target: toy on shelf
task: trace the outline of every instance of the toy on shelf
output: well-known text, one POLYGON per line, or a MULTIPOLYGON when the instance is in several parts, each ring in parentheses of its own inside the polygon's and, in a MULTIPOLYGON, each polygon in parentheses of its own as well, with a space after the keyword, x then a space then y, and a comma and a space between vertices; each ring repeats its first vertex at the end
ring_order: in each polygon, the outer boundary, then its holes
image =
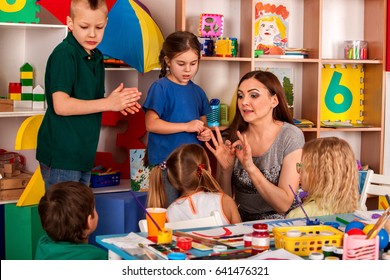
POLYGON ((9 83, 9 88, 8 92, 9 96, 9 99, 14 100, 21 100, 21 91, 22 93, 21 83, 11 83, 13 82, 9 83))
POLYGON ((216 56, 229 57, 236 57, 238 52, 238 45, 237 40, 236 38, 228 37, 219 37, 215 43, 215 50, 216 56))
POLYGON ((33 96, 32 105, 33 109, 45 109, 45 98, 44 89, 39 85, 37 85, 33 90, 33 96))
POLYGON ((201 55, 204 56, 213 56, 214 54, 215 47, 215 43, 213 39, 212 38, 204 37, 199 37, 198 39, 201 45, 201 55))
POLYGON ((204 13, 200 15, 199 32, 199 36, 202 37, 217 37, 222 36, 223 32, 223 15, 219 14, 212 14, 204 13))
MULTIPOLYGON (((33 92, 33 67, 27 62, 21 66, 20 69, 20 78, 21 92, 20 99, 14 99, 14 107, 17 108, 32 108, 33 92)), ((20 98, 16 94, 15 98, 20 98)))

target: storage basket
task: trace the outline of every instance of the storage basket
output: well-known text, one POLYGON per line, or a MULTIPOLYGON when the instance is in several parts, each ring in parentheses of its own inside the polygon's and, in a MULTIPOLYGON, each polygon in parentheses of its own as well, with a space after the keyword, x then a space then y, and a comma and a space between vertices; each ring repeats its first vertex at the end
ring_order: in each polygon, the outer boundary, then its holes
POLYGON ((91 177, 91 187, 95 188, 107 186, 112 186, 119 185, 120 183, 120 177, 121 173, 119 172, 115 173, 105 174, 92 174, 91 177))
POLYGON ((308 256, 312 252, 322 252, 322 246, 326 244, 330 244, 336 246, 341 246, 343 241, 343 232, 332 227, 328 226, 320 225, 322 226, 302 226, 280 227, 276 227, 272 230, 274 235, 275 245, 276 248, 282 248, 290 252, 299 256, 308 256), (286 236, 286 233, 291 230, 297 230, 301 232, 301 236, 297 237, 290 237, 286 236))
POLYGON ((366 239, 366 235, 352 235, 344 234, 343 256, 343 260, 375 260, 379 259, 379 235, 372 239, 366 239))

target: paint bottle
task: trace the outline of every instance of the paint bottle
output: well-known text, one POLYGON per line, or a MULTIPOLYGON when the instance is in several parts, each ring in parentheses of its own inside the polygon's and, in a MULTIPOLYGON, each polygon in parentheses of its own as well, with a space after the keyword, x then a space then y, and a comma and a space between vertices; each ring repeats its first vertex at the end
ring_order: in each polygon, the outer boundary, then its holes
POLYGON ((247 248, 252 246, 252 233, 249 233, 245 234, 243 240, 244 238, 244 247, 247 248))
POLYGON ((309 256, 309 259, 312 260, 323 260, 324 258, 324 254, 320 252, 311 252, 309 256))
POLYGON ((343 258, 343 247, 341 246, 337 247, 336 246, 333 252, 334 256, 338 257, 340 260, 343 258))
POLYGON ((322 246, 322 250, 325 258, 330 256, 334 256, 334 253, 333 253, 335 249, 335 246, 334 245, 326 244, 322 246))
POLYGON ((263 223, 259 223, 257 224, 253 224, 252 243, 252 256, 265 251, 270 249, 270 237, 268 231, 268 225, 263 223))

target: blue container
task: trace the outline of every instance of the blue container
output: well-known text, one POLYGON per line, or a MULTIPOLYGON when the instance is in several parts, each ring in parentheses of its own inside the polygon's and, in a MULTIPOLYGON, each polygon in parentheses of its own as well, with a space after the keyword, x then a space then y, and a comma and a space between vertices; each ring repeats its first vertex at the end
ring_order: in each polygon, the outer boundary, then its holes
POLYGON ((212 109, 211 113, 207 114, 207 118, 208 126, 211 127, 220 126, 220 103, 219 99, 211 99, 210 101, 211 111, 212 109))

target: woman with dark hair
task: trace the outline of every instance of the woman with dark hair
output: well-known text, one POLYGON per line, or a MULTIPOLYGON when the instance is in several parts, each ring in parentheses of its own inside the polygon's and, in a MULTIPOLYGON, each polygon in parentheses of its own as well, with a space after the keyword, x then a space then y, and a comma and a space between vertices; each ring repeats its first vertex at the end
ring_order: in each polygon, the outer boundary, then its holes
POLYGON ((226 193, 232 195, 238 205, 240 214, 243 221, 284 218, 286 214, 298 205, 294 202, 294 196, 290 190, 289 185, 297 192, 299 184, 299 175, 296 170, 296 163, 301 161, 302 148, 305 141, 302 131, 294 125, 287 104, 283 88, 278 79, 273 73, 265 71, 253 71, 244 75, 239 82, 237 94, 236 114, 232 123, 222 136, 220 132, 216 127, 216 136, 212 136, 213 146, 208 143, 205 144, 215 156, 218 162, 217 173, 217 178, 226 193))

